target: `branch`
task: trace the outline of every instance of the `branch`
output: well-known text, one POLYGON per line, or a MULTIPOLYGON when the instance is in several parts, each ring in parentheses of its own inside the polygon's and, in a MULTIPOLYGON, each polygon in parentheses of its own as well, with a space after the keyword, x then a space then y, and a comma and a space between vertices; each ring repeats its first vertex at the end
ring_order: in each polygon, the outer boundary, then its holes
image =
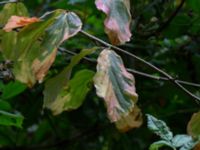
MULTIPOLYGON (((153 75, 143 72, 136 70, 128 68, 127 67, 127 71, 132 73, 138 75, 152 79, 162 81, 169 81, 169 79, 165 77, 161 77, 153 75)), ((175 80, 181 84, 191 86, 200 88, 200 84, 198 84, 186 81, 176 79, 178 80, 175 80)), ((61 52, 67 53, 73 55, 77 55, 77 53, 73 52, 62 47, 60 47, 57 49, 61 52)), ((87 57, 82 58, 88 61, 93 63, 97 63, 97 61, 98 60, 87 57)))
POLYGON ((180 4, 179 5, 176 9, 171 15, 168 19, 169 20, 167 20, 162 24, 164 25, 162 25, 158 28, 157 33, 159 33, 163 31, 171 22, 177 15, 183 6, 185 2, 185 0, 181 0, 180 4))
POLYGON ((170 16, 157 30, 152 33, 145 35, 143 36, 147 37, 151 37, 151 36, 160 34, 172 21, 177 15, 183 6, 185 2, 185 0, 181 0, 181 1, 177 8, 176 9, 170 16))
POLYGON ((189 91, 184 87, 174 78, 170 75, 164 71, 160 69, 152 64, 137 56, 131 53, 120 48, 110 44, 90 34, 82 30, 79 32, 81 33, 85 36, 92 40, 94 40, 101 44, 102 45, 106 47, 108 47, 112 49, 123 53, 139 61, 148 66, 154 70, 158 72, 168 79, 168 80, 184 92, 194 100, 198 104, 200 104, 200 97, 199 97, 195 95, 189 91))

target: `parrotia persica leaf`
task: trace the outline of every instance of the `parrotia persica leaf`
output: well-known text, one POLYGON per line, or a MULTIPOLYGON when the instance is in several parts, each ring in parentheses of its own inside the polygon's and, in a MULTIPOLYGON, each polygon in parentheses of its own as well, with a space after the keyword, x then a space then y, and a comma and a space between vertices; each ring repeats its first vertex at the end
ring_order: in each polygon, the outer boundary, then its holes
POLYGON ((16 16, 12 16, 8 21, 4 28, 2 29, 6 31, 6 32, 10 32, 12 29, 25 26, 35 22, 39 22, 41 20, 35 17, 30 18, 26 17, 16 16))
POLYGON ((76 14, 72 12, 67 12, 64 10, 57 10, 52 12, 48 13, 42 17, 40 22, 36 22, 28 25, 24 27, 21 31, 16 34, 10 32, 11 36, 4 36, 2 41, 9 41, 12 43, 7 43, 8 42, 2 43, 3 54, 5 58, 7 56, 10 58, 6 58, 14 61, 14 67, 13 71, 16 79, 26 84, 31 87, 36 83, 36 81, 42 82, 50 67, 54 61, 57 53, 57 49, 62 42, 75 35, 79 32, 82 26, 82 22, 76 14), (17 41, 15 42, 11 42, 11 41, 17 41))
POLYGON ((78 64, 83 57, 90 54, 96 50, 96 48, 92 48, 90 49, 82 50, 80 54, 75 55, 71 60, 70 64, 60 73, 56 76, 48 80, 45 85, 45 89, 43 93, 44 95, 44 102, 43 107, 50 108, 55 116, 65 110, 75 109, 79 107, 82 103, 86 94, 88 93, 89 87, 85 84, 90 82, 91 79, 92 81, 93 74, 91 71, 87 71, 87 70, 77 73, 74 78, 70 81, 69 81, 73 67, 78 64))
POLYGON ((130 40, 131 36, 130 25, 131 21, 130 6, 130 1, 128 0, 96 0, 95 2, 98 9, 104 12, 107 16, 106 20, 104 22, 105 28, 105 32, 107 33, 112 44, 116 45, 123 44, 128 41, 130 40))
POLYGON ((94 84, 96 88, 97 94, 100 97, 104 99, 107 109, 108 116, 111 122, 117 122, 117 127, 119 127, 121 131, 125 130, 130 127, 139 126, 140 123, 136 122, 134 122, 136 114, 135 116, 134 112, 136 111, 136 113, 140 112, 140 110, 136 109, 136 104, 138 97, 138 96, 135 90, 135 82, 134 78, 131 74, 127 72, 123 64, 121 57, 114 52, 114 51, 108 49, 104 49, 100 54, 98 60, 97 68, 97 72, 94 78, 94 84))
POLYGON ((67 111, 71 110, 76 109, 81 106, 81 105, 85 99, 86 96, 89 91, 90 91, 91 87, 92 84, 88 84, 92 82, 92 79, 94 75, 94 72, 89 70, 82 70, 78 72, 77 72, 73 78, 71 79, 67 85, 63 87, 56 99, 52 102, 45 105, 50 109, 51 109, 54 115, 57 115, 63 112, 63 111, 67 111))
POLYGON ((191 119, 188 124, 187 128, 188 134, 189 134, 195 138, 200 137, 200 112, 196 113, 193 114, 191 119))

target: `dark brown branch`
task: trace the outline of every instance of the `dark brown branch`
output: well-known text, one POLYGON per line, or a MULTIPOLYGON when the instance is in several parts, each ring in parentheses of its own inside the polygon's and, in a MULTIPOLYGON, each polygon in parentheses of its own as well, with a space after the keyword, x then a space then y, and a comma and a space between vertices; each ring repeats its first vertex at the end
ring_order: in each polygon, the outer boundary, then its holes
POLYGON ((158 29, 152 33, 142 35, 142 37, 148 38, 149 37, 159 35, 165 28, 169 26, 172 21, 177 15, 179 13, 185 2, 185 0, 181 0, 180 4, 178 5, 176 9, 164 23, 162 23, 158 29))
POLYGON ((108 47, 112 49, 123 53, 139 61, 148 66, 154 70, 158 72, 165 77, 172 83, 184 92, 194 100, 195 100, 197 104, 200 104, 200 97, 197 96, 192 93, 184 87, 174 78, 170 75, 164 71, 160 69, 152 64, 137 56, 131 53, 120 48, 110 44, 90 34, 82 30, 79 32, 81 33, 85 36, 92 40, 94 40, 98 42, 102 45, 106 47, 108 47))
POLYGON ((181 1, 179 5, 176 9, 171 15, 163 24, 164 25, 161 25, 158 29, 156 33, 159 33, 163 31, 172 21, 177 15, 183 6, 185 2, 185 0, 181 0, 181 1))

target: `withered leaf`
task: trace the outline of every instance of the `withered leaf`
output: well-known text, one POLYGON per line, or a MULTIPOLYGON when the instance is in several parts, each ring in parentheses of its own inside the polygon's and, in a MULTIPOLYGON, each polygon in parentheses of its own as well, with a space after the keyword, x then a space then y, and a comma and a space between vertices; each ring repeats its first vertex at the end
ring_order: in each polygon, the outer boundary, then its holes
POLYGON ((35 22, 39 22, 40 20, 39 18, 33 17, 32 18, 19 16, 11 16, 11 17, 8 21, 4 28, 3 29, 4 31, 9 32, 16 28, 25 26, 35 22))

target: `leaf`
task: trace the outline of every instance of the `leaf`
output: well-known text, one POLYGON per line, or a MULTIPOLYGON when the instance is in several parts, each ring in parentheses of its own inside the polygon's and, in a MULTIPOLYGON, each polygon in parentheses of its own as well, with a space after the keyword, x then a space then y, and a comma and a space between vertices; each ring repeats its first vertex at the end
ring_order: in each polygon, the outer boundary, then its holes
POLYGON ((23 116, 22 116, 19 114, 13 114, 0 110, 0 125, 9 126, 15 126, 20 128, 22 127, 23 119, 24 119, 23 116))
POLYGON ((3 29, 4 31, 9 32, 16 28, 25 26, 35 22, 39 22, 41 20, 38 18, 34 17, 30 18, 28 17, 12 16, 8 21, 4 28, 3 29))
POLYGON ((172 144, 176 147, 180 147, 189 142, 192 140, 192 137, 188 135, 178 135, 174 136, 174 138, 172 140, 172 144))
MULTIPOLYGON (((9 36, 10 41, 16 40, 15 45, 9 46, 9 44, 3 44, 3 52, 4 56, 8 56, 13 59, 14 63, 14 67, 13 71, 16 79, 22 82, 22 83, 26 83, 31 88, 37 81, 42 82, 44 78, 55 59, 57 53, 57 49, 62 42, 75 35, 79 32, 82 26, 81 21, 77 15, 72 12, 67 12, 64 10, 57 10, 52 12, 48 13, 42 17, 41 16, 42 21, 38 22, 28 25, 21 30, 17 35, 13 37, 9 36)), ((5 42, 9 38, 3 39, 5 42)))
POLYGON ((166 123, 161 120, 156 119, 156 118, 151 115, 147 114, 147 118, 148 120, 147 125, 150 130, 156 134, 161 137, 161 139, 165 140, 169 142, 171 141, 173 137, 173 133, 171 132, 169 128, 166 124, 166 123))
POLYGON ((137 101, 138 97, 137 93, 135 91, 135 81, 133 76, 129 73, 128 73, 124 67, 121 57, 111 50, 105 49, 100 54, 98 60, 97 68, 97 72, 94 78, 94 84, 96 88, 97 95, 102 98, 104 99, 107 109, 108 116, 111 122, 116 122, 128 116, 133 110, 137 101))
MULTIPOLYGON (((57 102, 59 97, 63 96, 62 94, 65 89, 68 88, 69 80, 71 73, 71 71, 75 65, 77 65, 83 57, 90 54, 96 50, 96 47, 95 47, 91 49, 82 50, 82 52, 74 56, 71 60, 70 64, 60 73, 56 76, 48 80, 45 85, 45 89, 43 93, 44 95, 44 102, 43 106, 51 109, 52 105, 51 107, 52 104, 57 102)), ((55 113, 53 114, 58 114, 56 113, 55 113)))
POLYGON ((123 44, 128 41, 129 41, 131 37, 130 26, 131 19, 130 8, 130 1, 128 0, 96 0, 95 2, 98 9, 104 12, 107 16, 106 20, 104 22, 105 28, 105 32, 107 33, 112 44, 118 45, 119 44, 123 44))
POLYGON ((117 120, 116 125, 117 129, 123 132, 127 132, 129 130, 133 128, 137 128, 141 126, 143 122, 142 114, 140 109, 139 109, 136 104, 135 106, 132 111, 132 112, 129 113, 129 114, 118 121, 117 120))
POLYGON ((192 150, 199 142, 199 140, 195 140, 191 139, 191 140, 184 144, 179 150, 192 150))
POLYGON ((2 92, 3 92, 1 96, 2 99, 9 99, 14 97, 21 93, 27 88, 26 85, 23 84, 17 81, 13 82, 10 82, 6 85, 4 87, 2 92))
POLYGON ((6 101, 2 100, 0 100, 0 110, 9 111, 12 109, 11 105, 6 101))
POLYGON ((57 115, 63 112, 63 111, 67 111, 71 110, 76 109, 81 106, 88 92, 90 91, 91 87, 89 84, 91 82, 94 75, 94 72, 89 70, 82 70, 78 72, 77 72, 73 78, 69 82, 69 84, 68 84, 64 87, 63 88, 57 97, 53 102, 45 104, 47 108, 51 109, 54 115, 57 115))
POLYGON ((9 3, 4 6, 3 9, 0 13, 0 24, 1 26, 5 25, 10 17, 14 15, 18 16, 22 16, 27 17, 28 15, 28 11, 26 7, 25 7, 23 3, 17 2, 19 3, 9 3))
POLYGON ((200 112, 196 112, 198 113, 194 113, 192 116, 192 117, 187 126, 187 130, 188 134, 189 134, 195 138, 199 137, 200 135, 200 112))
POLYGON ((149 150, 160 150, 158 149, 164 146, 170 147, 174 150, 176 150, 171 144, 171 143, 166 141, 160 140, 162 141, 153 142, 155 143, 151 144, 149 150))

